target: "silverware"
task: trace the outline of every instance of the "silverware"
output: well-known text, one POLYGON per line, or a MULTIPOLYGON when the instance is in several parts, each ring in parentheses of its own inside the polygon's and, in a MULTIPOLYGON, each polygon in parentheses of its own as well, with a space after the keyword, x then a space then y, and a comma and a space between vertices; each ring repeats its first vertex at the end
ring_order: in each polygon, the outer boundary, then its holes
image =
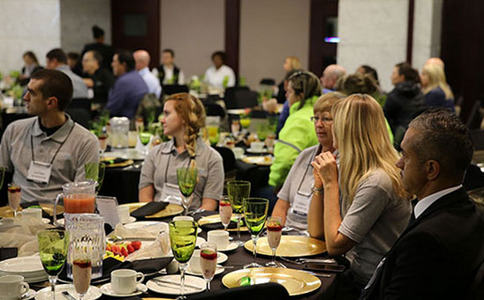
MULTIPOLYGON (((169 285, 178 287, 182 286, 178 283, 177 283, 165 280, 158 278, 154 278, 150 280, 154 281, 158 286, 169 285)), ((201 287, 188 284, 185 283, 184 287, 192 288, 193 289, 198 290, 202 290, 205 289, 201 287)))
POLYGON ((76 298, 75 298, 66 291, 63 291, 62 293, 66 299, 67 298, 69 300, 76 300, 76 298))
POLYGON ((291 263, 298 264, 296 265, 301 265, 312 262, 315 263, 331 264, 335 264, 337 263, 334 259, 328 258, 330 259, 309 259, 303 258, 291 259, 284 257, 281 256, 280 258, 284 261, 291 263))

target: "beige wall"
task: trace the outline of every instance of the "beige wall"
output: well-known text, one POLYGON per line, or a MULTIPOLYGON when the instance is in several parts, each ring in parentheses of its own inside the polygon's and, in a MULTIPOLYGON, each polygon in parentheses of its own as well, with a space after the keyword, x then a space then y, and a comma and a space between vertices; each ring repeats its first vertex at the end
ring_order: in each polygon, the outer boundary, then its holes
POLYGON ((45 65, 45 55, 51 48, 60 46, 60 27, 59 0, 1 0, 0 7, 0 18, 1 22, 0 39, 0 72, 7 73, 12 70, 20 70, 23 65, 22 55, 25 51, 30 50, 34 52, 42 65, 45 65))
POLYGON ((240 47, 239 75, 245 77, 247 83, 252 89, 256 89, 260 80, 264 78, 274 78, 278 83, 285 76, 282 64, 286 56, 295 55, 301 60, 303 69, 308 67, 309 45, 310 0, 242 0, 241 4, 240 47))
POLYGON ((161 51, 166 48, 172 48, 175 52, 175 63, 184 71, 187 82, 192 75, 203 75, 205 71, 211 64, 211 54, 217 50, 224 50, 224 39, 225 17, 224 0, 161 0, 161 51))
POLYGON ((110 0, 60 0, 61 32, 61 47, 67 52, 73 51, 76 52, 81 52, 85 44, 93 41, 91 28, 93 25, 97 25, 105 31, 105 42, 110 45, 111 41, 111 17, 110 0))

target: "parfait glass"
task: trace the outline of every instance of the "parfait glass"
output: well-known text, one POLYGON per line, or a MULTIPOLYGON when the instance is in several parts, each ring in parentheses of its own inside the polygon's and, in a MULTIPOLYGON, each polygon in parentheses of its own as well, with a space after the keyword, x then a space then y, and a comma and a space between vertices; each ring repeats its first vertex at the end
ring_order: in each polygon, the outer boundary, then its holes
POLYGON ((52 295, 46 295, 46 299, 51 297, 55 300, 55 285, 57 281, 58 275, 61 271, 66 261, 69 239, 67 232, 62 229, 50 229, 37 232, 39 255, 43 266, 48 275, 49 281, 51 285, 51 291, 47 292, 52 295))
POLYGON ((200 265, 203 275, 203 277, 206 282, 206 290, 210 292, 210 283, 214 276, 217 266, 217 257, 218 257, 216 244, 212 243, 205 243, 200 246, 200 265))
POLYGON ((240 129, 240 125, 239 120, 232 120, 231 125, 231 131, 235 138, 237 138, 239 134, 240 129))
POLYGON ((98 136, 99 147, 101 156, 103 155, 107 148, 108 139, 108 135, 103 133, 98 136))
POLYGON ((257 242, 260 232, 263 230, 267 216, 268 209, 269 205, 269 200, 262 198, 247 198, 244 202, 244 208, 245 222, 250 232, 253 244, 253 258, 252 263, 245 265, 244 268, 258 268, 263 267, 259 264, 254 260, 256 259, 257 242))
POLYGON ((221 222, 224 227, 225 230, 227 231, 228 226, 230 223, 232 216, 233 209, 230 203, 229 198, 228 196, 222 196, 219 202, 219 211, 221 222))
POLYGON ((17 212, 20 206, 21 198, 21 190, 20 186, 18 186, 12 183, 8 185, 8 200, 10 208, 13 210, 15 219, 17 216, 17 212))
POLYGON ((177 169, 177 180, 180 191, 183 196, 182 201, 182 205, 184 208, 184 215, 188 215, 187 214, 191 203, 193 191, 194 192, 197 180, 198 169, 194 167, 182 167, 177 169))
POLYGON ((180 296, 176 299, 187 299, 184 295, 185 274, 188 264, 187 264, 190 259, 191 258, 196 245, 197 235, 197 223, 193 221, 183 220, 179 220, 177 221, 173 221, 169 223, 169 235, 170 239, 171 247, 174 257, 179 263, 180 273, 181 273, 180 280, 180 296))
POLYGON ((76 249, 74 254, 74 258, 72 267, 73 277, 73 282, 75 289, 79 296, 79 300, 82 300, 88 291, 90 286, 92 266, 90 257, 89 253, 87 253, 82 249, 76 249))
POLYGON ((238 241, 236 242, 238 246, 243 246, 245 242, 241 241, 240 232, 240 226, 241 220, 243 213, 244 200, 249 197, 251 185, 249 181, 235 180, 227 182, 227 187, 229 199, 237 220, 237 233, 238 241))
POLYGON ((282 225, 282 221, 281 217, 277 217, 273 216, 274 217, 268 217, 266 224, 267 230, 267 236, 269 247, 271 248, 272 252, 272 261, 267 263, 266 264, 267 267, 278 267, 278 266, 275 260, 276 255, 276 251, 279 245, 281 240, 282 230, 283 226, 282 225))

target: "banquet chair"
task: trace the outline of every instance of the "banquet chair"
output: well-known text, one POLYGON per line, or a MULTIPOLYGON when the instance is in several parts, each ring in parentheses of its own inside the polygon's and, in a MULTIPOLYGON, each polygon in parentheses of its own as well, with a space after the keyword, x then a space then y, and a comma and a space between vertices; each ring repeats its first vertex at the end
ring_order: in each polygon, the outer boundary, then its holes
POLYGON ((236 167, 236 161, 235 156, 232 150, 226 147, 220 147, 214 146, 213 148, 221 155, 223 160, 224 174, 224 189, 225 187, 227 182, 236 179, 237 170, 236 167))
POLYGON ((189 90, 187 85, 163 85, 162 90, 162 98, 163 100, 163 96, 169 96, 178 93, 188 93, 189 90))
POLYGON ((227 109, 238 109, 235 96, 236 91, 243 91, 241 90, 249 91, 249 88, 245 86, 237 86, 235 87, 231 87, 226 89, 224 93, 224 97, 225 105, 227 109))
POLYGON ((187 297, 188 300, 203 300, 207 299, 214 300, 228 300, 226 299, 235 300, 260 300, 275 299, 279 300, 290 299, 287 290, 281 285, 277 283, 269 282, 270 283, 259 284, 228 289, 224 289, 216 291, 213 291, 202 293, 192 296, 187 297))
POLYGON ((250 108, 254 107, 259 106, 258 99, 258 93, 254 91, 246 90, 240 90, 235 92, 235 101, 237 108, 250 108))

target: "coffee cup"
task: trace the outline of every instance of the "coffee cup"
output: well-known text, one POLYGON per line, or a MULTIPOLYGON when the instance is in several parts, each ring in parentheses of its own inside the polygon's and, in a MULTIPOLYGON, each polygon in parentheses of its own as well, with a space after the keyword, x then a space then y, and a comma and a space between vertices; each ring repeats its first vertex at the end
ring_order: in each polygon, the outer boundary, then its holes
POLYGON ((188 263, 190 270, 196 273, 200 273, 202 272, 200 264, 200 250, 194 250, 194 251, 191 258, 188 263))
POLYGON ((244 149, 240 147, 234 147, 232 150, 236 159, 242 159, 242 158, 244 154, 244 149))
POLYGON ((264 144, 265 146, 264 142, 252 142, 250 145, 250 147, 251 151, 258 152, 262 152, 263 150, 264 144))
POLYGON ((119 206, 117 207, 119 219, 121 223, 128 223, 130 218, 130 214, 129 207, 125 206, 119 206))
POLYGON ((218 250, 219 249, 223 250, 226 249, 229 245, 229 234, 227 231, 221 230, 213 230, 208 232, 207 237, 208 235, 208 243, 212 243, 216 245, 218 250))
POLYGON ((190 216, 177 216, 173 218, 173 221, 192 221, 193 223, 194 219, 194 218, 190 216))
POLYGON ((119 269, 111 272, 111 288, 115 293, 120 294, 130 294, 136 291, 136 287, 138 283, 141 283, 144 279, 144 275, 141 273, 133 270, 127 269, 119 269))
POLYGON ((40 208, 27 208, 23 210, 20 213, 23 219, 24 218, 29 218, 41 220, 42 218, 42 209, 40 208))
POLYGON ((24 277, 19 275, 6 275, 0 277, 0 300, 16 300, 21 298, 27 293, 28 293, 30 288, 28 284, 24 281, 24 277))

